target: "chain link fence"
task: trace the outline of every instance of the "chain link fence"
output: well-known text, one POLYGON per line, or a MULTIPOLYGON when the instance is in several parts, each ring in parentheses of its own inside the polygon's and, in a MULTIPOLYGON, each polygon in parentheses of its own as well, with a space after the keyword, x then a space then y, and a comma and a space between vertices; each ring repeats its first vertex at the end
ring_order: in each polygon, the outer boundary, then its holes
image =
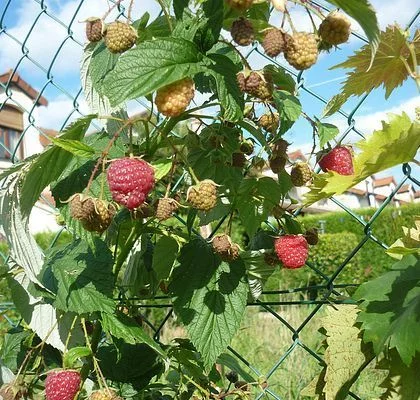
MULTIPOLYGON (((81 10, 88 4, 87 0, 74 1, 65 21, 60 19, 45 0, 28 0, 27 4, 33 16, 33 21, 26 32, 8 28, 20 0, 4 0, 0 13, 0 45, 11 42, 20 48, 20 55, 4 79, 0 81, 0 112, 4 111, 10 106, 16 107, 24 113, 25 121, 21 133, 12 146, 4 140, 0 140, 0 153, 8 160, 9 164, 18 162, 20 157, 19 149, 26 135, 33 135, 36 131, 42 136, 46 136, 45 130, 40 128, 37 118, 37 104, 41 102, 47 92, 53 90, 72 102, 72 108, 62 121, 61 128, 65 127, 68 122, 84 114, 81 106, 83 95, 80 85, 76 90, 67 88, 66 80, 54 78, 54 68, 61 58, 66 58, 66 49, 69 44, 83 48, 83 44, 74 31, 80 19, 81 10), (30 40, 32 35, 43 26, 46 18, 63 31, 64 35, 52 58, 40 60, 32 55, 30 40), (13 85, 19 77, 19 71, 22 66, 32 71, 33 75, 42 76, 43 85, 37 91, 30 106, 21 101, 15 92, 13 85)), ((380 224, 381 214, 385 208, 389 206, 397 192, 405 183, 410 182, 420 186, 420 182, 415 177, 409 164, 403 164, 402 168, 403 176, 391 193, 368 221, 333 197, 332 201, 357 221, 360 229, 364 234, 357 246, 351 251, 332 275, 327 275, 320 269, 308 263, 310 269, 322 278, 323 284, 315 286, 309 286, 264 292, 259 300, 248 304, 249 308, 257 308, 274 318, 286 333, 285 337, 287 348, 279 350, 271 362, 272 367, 266 370, 248 360, 254 349, 249 349, 249 354, 244 354, 233 347, 229 347, 228 351, 256 380, 263 375, 270 383, 270 378, 286 365, 292 354, 300 349, 322 367, 325 363, 316 348, 312 348, 302 338, 306 330, 308 335, 314 334, 310 323, 325 305, 350 303, 342 298, 343 290, 354 284, 335 284, 336 279, 352 259, 367 242, 372 241, 384 249, 388 248, 387 244, 373 234, 374 224, 380 224), (287 314, 283 312, 294 307, 304 307, 307 314, 302 321, 294 324, 285 315, 290 316, 293 310, 287 314), (301 294, 315 289, 322 293, 320 298, 309 300, 302 297, 295 299, 290 294, 301 294)), ((155 340, 161 341, 164 336, 163 331, 173 316, 172 307, 167 297, 156 297, 153 303, 130 299, 142 312, 143 321, 153 330, 155 340), (164 318, 157 323, 147 316, 150 309, 164 309, 164 318)), ((321 104, 326 104, 328 100, 311 88, 311 82, 305 79, 305 72, 297 74, 286 65, 267 57, 261 50, 260 46, 255 44, 249 52, 247 58, 257 55, 284 69, 296 78, 298 90, 305 93, 321 104)), ((359 110, 369 95, 363 96, 348 114, 342 108, 337 112, 347 120, 347 127, 339 139, 340 141, 352 133, 364 138, 366 133, 356 128, 356 119, 359 110)), ((278 400, 292 398, 281 390, 281 385, 274 387, 270 386, 256 396, 257 400, 266 395, 278 400)), ((11 303, 1 303, 0 308, 0 316, 4 316, 5 320, 13 326, 16 322, 7 316, 7 311, 14 307, 11 303)), ((407 29, 413 29, 420 14, 420 9, 415 12, 407 25, 407 29)), ((48 197, 42 200, 49 205, 49 212, 54 215, 57 211, 48 197)), ((119 16, 124 17, 127 9, 119 3, 116 8, 119 16)), ((311 1, 313 5, 328 13, 328 8, 316 1, 311 1)), ((215 234, 222 225, 223 220, 217 224, 211 235, 215 234)), ((361 41, 367 43, 366 38, 356 33, 352 33, 361 41)), ((57 234, 51 246, 66 229, 62 228, 57 234)), ((356 399, 362 399, 352 390, 350 397, 356 399)), ((0 250, 0 255, 5 262, 8 255, 0 250)), ((313 377, 297 377, 308 383, 313 377)), ((295 216, 299 216, 301 209, 294 212, 295 216)), ((186 224, 184 220, 178 216, 180 222, 186 224)), ((148 107, 145 103, 138 101, 141 105, 148 107)), ((67 60, 74 64, 76 60, 67 60)))

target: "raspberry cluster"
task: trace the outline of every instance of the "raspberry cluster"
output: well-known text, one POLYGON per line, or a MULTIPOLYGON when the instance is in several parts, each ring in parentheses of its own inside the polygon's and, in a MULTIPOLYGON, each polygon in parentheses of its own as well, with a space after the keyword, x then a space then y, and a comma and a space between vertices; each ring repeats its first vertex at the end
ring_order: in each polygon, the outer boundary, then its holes
POLYGON ((92 232, 103 233, 108 228, 111 223, 115 213, 115 209, 113 205, 105 201, 81 194, 77 194, 72 197, 70 203, 70 211, 72 217, 80 221, 82 225, 87 231, 92 232))
POLYGON ((284 170, 286 164, 288 160, 287 150, 289 143, 283 139, 280 139, 271 146, 271 154, 269 158, 269 164, 272 171, 277 174, 284 170))
POLYGON ((155 181, 153 168, 145 161, 137 158, 125 157, 112 162, 107 172, 107 178, 109 187, 114 201, 132 210, 142 205, 145 201, 149 192, 153 189, 155 181))
POLYGON ((254 1, 255 0, 226 0, 229 6, 235 9, 242 11, 244 11, 248 9, 253 5, 254 1))
POLYGON ((120 21, 116 21, 106 26, 105 34, 104 36, 105 40, 105 44, 109 51, 113 53, 122 53, 133 47, 136 42, 137 38, 137 32, 133 27, 126 23, 120 21))
POLYGON ((268 132, 275 134, 277 130, 279 127, 280 122, 278 113, 266 113, 261 116, 258 121, 258 125, 262 128, 266 130, 268 132))
POLYGON ((298 162, 292 167, 290 177, 291 175, 291 180, 293 185, 297 187, 303 186, 312 179, 312 171, 308 164, 303 162, 298 162))
POLYGON ((335 46, 347 42, 349 38, 351 31, 351 23, 347 17, 343 14, 338 12, 332 12, 323 20, 318 29, 318 33, 322 40, 327 43, 335 46))
POLYGON ((114 390, 110 389, 104 389, 93 392, 90 396, 88 400, 123 400, 114 390))
POLYGON ((180 115, 186 110, 194 96, 195 91, 193 79, 186 78, 159 89, 156 94, 155 103, 159 112, 168 117, 175 117, 180 115))
POLYGON ((230 30, 232 38, 238 45, 243 46, 248 46, 254 41, 255 37, 254 29, 252 23, 248 20, 242 17, 233 22, 230 30))
POLYGON ((308 244, 304 236, 298 235, 285 235, 280 237, 275 240, 275 250, 277 255, 279 259, 283 264, 285 268, 292 269, 300 268, 305 264, 308 257, 308 244))
POLYGON ((222 260, 227 262, 231 262, 235 260, 239 257, 239 250, 240 250, 238 245, 232 242, 231 238, 227 234, 222 234, 214 237, 212 241, 212 245, 214 252, 220 256, 222 260))
POLYGON ((45 383, 45 394, 46 400, 74 400, 79 390, 81 382, 81 377, 79 372, 74 370, 60 370, 50 372, 47 377, 45 383))
POLYGON ((267 31, 262 42, 262 47, 264 48, 265 54, 271 57, 276 57, 280 54, 285 51, 285 39, 283 31, 276 28, 274 28, 267 31))
POLYGON ((216 206, 217 200, 217 187, 215 183, 211 180, 203 180, 198 184, 189 188, 187 194, 187 201, 195 208, 202 211, 208 211, 212 209, 216 206))
POLYGON ((271 74, 268 72, 263 70, 259 71, 254 71, 246 70, 237 74, 237 80, 239 87, 242 92, 247 93, 252 96, 258 98, 262 100, 267 100, 271 99, 273 90, 273 82, 271 74))
POLYGON ((156 210, 155 214, 157 218, 159 221, 163 221, 169 219, 172 215, 179 207, 179 205, 177 201, 171 198, 165 197, 160 199, 159 199, 156 204, 156 210))
POLYGON ((86 36, 89 42, 96 42, 100 41, 103 37, 103 22, 100 18, 94 17, 92 17, 87 19, 86 24, 86 36))
POLYGON ((304 70, 309 68, 316 63, 318 56, 318 43, 315 35, 310 33, 304 32, 298 32, 291 35, 286 35, 286 45, 284 54, 286 59, 288 63, 298 70, 304 70))

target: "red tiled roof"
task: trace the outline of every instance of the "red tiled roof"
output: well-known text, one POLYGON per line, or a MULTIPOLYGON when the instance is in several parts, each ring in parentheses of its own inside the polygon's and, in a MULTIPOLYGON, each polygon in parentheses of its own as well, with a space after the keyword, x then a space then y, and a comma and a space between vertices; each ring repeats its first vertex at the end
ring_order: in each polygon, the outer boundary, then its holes
POLYGON ((58 135, 58 131, 53 130, 51 129, 39 128, 40 130, 43 134, 40 133, 39 136, 39 140, 43 147, 45 147, 50 144, 49 136, 50 137, 55 137, 58 135))
POLYGON ((366 191, 359 189, 355 188, 351 188, 347 190, 347 192, 362 196, 365 196, 366 195, 366 191))
POLYGON ((296 151, 289 153, 288 152, 288 157, 291 162, 301 159, 300 160, 306 161, 307 160, 305 156, 304 155, 301 150, 296 150, 296 151))
POLYGON ((392 183, 396 184, 395 180, 393 176, 382 178, 373 180, 373 186, 376 187, 386 186, 392 183))
POLYGON ((416 190, 418 191, 415 191, 414 196, 414 198, 420 198, 420 190, 416 190))
POLYGON ((398 191, 397 193, 402 193, 409 192, 411 188, 411 185, 410 184, 406 184, 402 186, 401 187, 398 191))
POLYGON ((36 90, 24 80, 21 77, 16 71, 13 75, 13 70, 9 70, 9 71, 1 75, 0 76, 0 82, 3 84, 7 84, 12 74, 11 83, 15 85, 20 89, 28 96, 33 100, 37 100, 37 105, 43 106, 47 106, 48 102, 46 98, 41 95, 38 100, 39 92, 36 90))
POLYGON ((383 200, 387 199, 387 196, 379 194, 375 194, 375 199, 379 200, 383 200))

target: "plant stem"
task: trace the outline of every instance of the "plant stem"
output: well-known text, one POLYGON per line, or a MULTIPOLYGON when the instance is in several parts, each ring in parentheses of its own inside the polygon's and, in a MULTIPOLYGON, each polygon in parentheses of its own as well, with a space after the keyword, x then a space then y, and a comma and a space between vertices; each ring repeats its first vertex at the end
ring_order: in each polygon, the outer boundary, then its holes
POLYGON ((171 32, 173 31, 173 27, 171 18, 170 14, 169 14, 167 9, 162 0, 157 0, 157 1, 161 7, 164 14, 168 23, 169 28, 171 32))
POLYGON ((94 329, 92 335, 92 339, 87 344, 89 343, 89 347, 92 353, 92 359, 82 367, 81 371, 81 375, 82 381, 83 383, 87 378, 89 374, 89 373, 94 365, 94 362, 93 357, 94 359, 102 334, 102 326, 100 321, 98 319, 94 325, 94 329))
POLYGON ((231 43, 225 40, 221 39, 220 39, 217 41, 225 44, 231 47, 237 54, 241 59, 246 68, 250 69, 250 70, 252 69, 248 61, 235 46, 231 43))

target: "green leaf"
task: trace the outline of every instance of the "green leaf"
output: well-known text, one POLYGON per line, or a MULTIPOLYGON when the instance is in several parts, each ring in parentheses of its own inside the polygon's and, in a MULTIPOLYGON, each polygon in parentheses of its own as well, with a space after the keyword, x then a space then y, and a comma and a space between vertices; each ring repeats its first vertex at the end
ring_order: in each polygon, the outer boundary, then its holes
POLYGON ((335 138, 339 133, 339 129, 334 125, 327 123, 322 123, 319 119, 316 123, 317 131, 318 129, 319 143, 319 147, 322 148, 331 140, 335 138))
POLYGON ((174 0, 173 3, 173 7, 175 15, 177 19, 181 19, 186 8, 188 9, 189 0, 174 0))
POLYGON ((238 66, 234 64, 232 60, 223 55, 217 54, 211 54, 207 57, 212 60, 213 64, 208 67, 208 72, 214 79, 218 97, 223 109, 223 117, 228 120, 233 121, 237 121, 243 118, 244 100, 243 95, 238 86, 236 78, 236 75, 239 71, 238 66))
POLYGON ((379 43, 379 27, 375 11, 371 4, 366 0, 354 0, 350 1, 346 0, 326 0, 330 3, 338 7, 358 22, 364 31, 370 43, 371 49, 371 56, 374 56, 379 43))
POLYGON ((238 359, 229 354, 225 353, 223 353, 217 358, 217 363, 223 365, 227 367, 231 370, 237 372, 239 376, 241 376, 243 380, 250 383, 255 381, 256 379, 244 370, 240 364, 239 365, 238 359))
POLYGON ((372 342, 376 355, 393 347, 397 350, 404 364, 410 365, 416 355, 416 352, 420 353, 420 326, 418 322, 420 306, 420 257, 413 255, 408 255, 394 265, 391 271, 375 279, 360 286, 354 295, 356 300, 365 300, 361 305, 362 310, 357 321, 362 322, 363 338, 365 342, 372 342))
MULTIPOLYGON (((367 45, 363 47, 350 57, 344 62, 333 67, 334 68, 341 68, 352 69, 343 85, 339 101, 346 99, 353 95, 360 96, 370 92, 374 89, 383 86, 385 89, 385 98, 389 97, 393 90, 401 86, 406 79, 410 76, 405 64, 410 66, 411 70, 414 70, 412 58, 409 49, 406 34, 397 25, 387 26, 387 30, 381 33, 379 47, 373 60, 371 60, 371 54, 373 50, 372 45, 367 45)), ((417 47, 416 52, 420 54, 420 36, 413 45, 417 47)))
POLYGON ((272 75, 274 85, 280 90, 287 92, 293 96, 296 92, 296 83, 293 77, 282 68, 271 64, 264 67, 264 70, 268 71, 272 75))
POLYGON ((77 361, 82 358, 91 356, 92 354, 92 350, 85 346, 80 346, 78 347, 74 347, 69 350, 64 354, 63 359, 63 364, 64 368, 74 368, 77 361))
POLYGON ((247 291, 247 285, 245 279, 245 269, 241 260, 230 264, 221 263, 219 258, 214 254, 210 245, 199 238, 190 242, 183 247, 179 258, 180 266, 174 271, 173 280, 169 288, 174 297, 174 310, 185 326, 194 345, 201 354, 205 366, 208 371, 222 351, 224 351, 239 328, 246 307, 247 291))
POLYGON ((202 57, 195 44, 184 39, 170 38, 163 38, 140 43, 137 47, 126 52, 120 57, 114 70, 108 74, 104 81, 104 87, 107 97, 110 99, 111 105, 116 105, 128 100, 148 95, 161 87, 182 79, 186 77, 192 77, 196 74, 203 71, 203 67, 199 63, 202 57))
POLYGON ((366 346, 362 342, 359 329, 355 325, 358 312, 357 306, 351 305, 339 305, 332 307, 327 307, 326 310, 327 315, 321 319, 322 330, 326 336, 326 347, 324 358, 326 365, 320 375, 314 379, 302 393, 300 394, 327 400, 343 400, 347 398, 350 388, 357 379, 361 372, 370 362, 374 357, 366 346))
POLYGON ((404 112, 402 115, 395 115, 389 114, 389 122, 382 121, 382 129, 375 131, 364 140, 360 141, 356 145, 361 151, 354 159, 354 175, 345 176, 332 172, 315 175, 313 183, 310 187, 310 191, 306 195, 306 199, 305 204, 311 204, 319 200, 333 196, 335 194, 341 194, 358 183, 370 176, 397 165, 411 161, 415 156, 420 144, 420 124, 414 120, 413 124, 404 112))
POLYGON ((264 177, 259 179, 244 179, 239 187, 238 196, 235 203, 239 213, 239 217, 248 235, 253 236, 260 226, 268 217, 269 213, 275 205, 279 204, 282 194, 282 190, 279 184, 271 178, 267 177, 264 177))
MULTIPOLYGON (((58 179, 71 160, 73 155, 67 151, 54 145, 53 147, 45 151, 36 158, 31 164, 29 171, 24 177, 21 196, 21 209, 23 216, 29 215, 33 206, 36 202, 44 189, 53 181, 58 179)), ((89 115, 80 119, 68 127, 59 138, 64 139, 81 140, 84 136, 92 120, 97 116, 93 115, 89 115)))
POLYGON ((173 238, 169 236, 162 236, 158 241, 154 247, 153 262, 152 266, 156 274, 159 281, 168 278, 172 268, 178 252, 179 248, 178 242, 173 238))
MULTIPOLYGON (((158 17, 145 28, 139 27, 138 32, 139 37, 137 43, 138 44, 142 42, 150 40, 156 38, 166 37, 171 35, 171 30, 168 21, 167 17, 164 15, 158 17)), ((175 24, 175 19, 171 15, 170 19, 172 24, 175 24)))
POLYGON ((52 272, 54 280, 45 281, 44 284, 51 290, 56 289, 56 298, 54 304, 58 309, 65 311, 72 311, 78 314, 90 313, 98 311, 109 313, 114 313, 115 306, 113 298, 114 278, 112 272, 113 258, 111 252, 102 240, 95 238, 94 241, 95 247, 95 251, 90 248, 87 243, 77 240, 70 244, 64 247, 62 246, 57 248, 51 253, 47 259, 42 272, 43 281, 50 276, 48 271, 52 272))
POLYGON ((103 329, 111 335, 119 339, 123 339, 128 344, 138 344, 142 343, 146 344, 158 354, 164 358, 167 358, 166 354, 162 349, 157 342, 156 342, 145 332, 143 328, 136 323, 136 321, 120 312, 114 314, 102 313, 101 315, 102 325, 103 329))
POLYGON ((13 332, 9 332, 3 336, 2 345, 0 351, 0 359, 2 360, 2 364, 12 370, 15 371, 22 362, 25 356, 25 352, 27 351, 27 346, 24 345, 24 341, 29 337, 30 333, 29 331, 17 331, 13 332))
POLYGON ((279 113, 280 121, 280 133, 282 134, 289 130, 301 115, 302 109, 300 102, 296 96, 290 95, 288 92, 281 90, 273 92, 273 98, 277 109, 279 113))
POLYGON ((224 17, 223 7, 224 1, 222 0, 208 0, 203 3, 202 7, 205 20, 206 18, 206 25, 204 28, 200 29, 196 39, 196 43, 198 43, 201 50, 205 52, 209 50, 217 43, 219 39, 224 17))
POLYGON ((152 163, 152 165, 155 171, 155 181, 159 181, 160 180, 164 177, 170 172, 172 165, 172 159, 160 159, 152 163))
POLYGON ((328 102, 324 109, 322 114, 322 118, 325 118, 332 115, 338 111, 340 110, 340 109, 347 100, 349 96, 343 93, 341 93, 332 97, 328 102))
POLYGON ((57 146, 79 157, 86 158, 91 158, 95 154, 95 150, 93 148, 86 144, 77 140, 55 138, 51 138, 52 143, 57 146))

